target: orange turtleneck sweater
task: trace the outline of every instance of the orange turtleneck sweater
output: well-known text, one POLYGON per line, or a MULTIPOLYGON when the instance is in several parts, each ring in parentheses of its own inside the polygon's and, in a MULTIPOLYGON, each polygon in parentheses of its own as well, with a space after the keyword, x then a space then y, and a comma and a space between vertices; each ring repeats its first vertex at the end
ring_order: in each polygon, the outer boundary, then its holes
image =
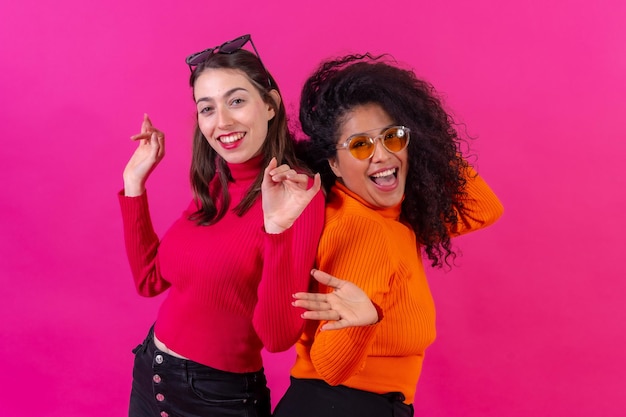
MULTIPOLYGON (((355 327, 334 331, 318 331, 325 322, 309 321, 296 347, 297 358, 291 372, 292 377, 322 379, 331 385, 341 385, 377 393, 400 392, 405 395, 407 404, 412 404, 425 350, 435 340, 435 309, 422 263, 421 254, 413 230, 400 220, 401 206, 386 208, 373 207, 339 182, 331 190, 326 207, 326 219, 316 258, 317 267, 321 270, 356 284, 383 310, 384 318, 373 326, 355 327)), ((485 182, 470 167, 466 187, 467 194, 458 224, 450 230, 453 235, 462 234, 488 226, 499 218, 503 210, 501 203, 485 182)), ((324 292, 329 290, 325 287, 318 290, 324 292)))

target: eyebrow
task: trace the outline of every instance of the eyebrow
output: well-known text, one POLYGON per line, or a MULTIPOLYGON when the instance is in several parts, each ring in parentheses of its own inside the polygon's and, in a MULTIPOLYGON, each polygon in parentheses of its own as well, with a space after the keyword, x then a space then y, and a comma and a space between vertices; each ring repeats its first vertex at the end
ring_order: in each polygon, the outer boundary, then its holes
MULTIPOLYGON (((236 92, 241 90, 242 91, 248 92, 248 90, 242 87, 236 87, 227 91, 223 96, 224 97, 228 97, 235 93, 236 92)), ((214 101, 214 99, 210 97, 202 97, 196 100, 196 104, 197 104, 201 103, 199 102, 214 101)))

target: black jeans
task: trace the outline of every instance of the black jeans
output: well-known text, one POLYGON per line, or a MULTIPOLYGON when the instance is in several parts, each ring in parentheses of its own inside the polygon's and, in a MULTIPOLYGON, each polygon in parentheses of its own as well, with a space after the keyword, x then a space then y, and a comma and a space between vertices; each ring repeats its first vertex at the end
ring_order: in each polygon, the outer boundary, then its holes
POLYGON ((257 372, 240 374, 222 371, 191 361, 172 356, 158 350, 155 346, 152 327, 144 342, 133 350, 135 356, 132 387, 129 410, 129 417, 203 417, 208 416, 231 417, 271 417, 270 393, 263 370, 257 372))
POLYGON ((300 379, 291 377, 291 383, 285 394, 278 404, 274 412, 274 417, 412 417, 414 413, 413 406, 403 403, 404 395, 398 392, 379 394, 351 388, 344 386, 331 386, 322 380, 310 379, 300 379))

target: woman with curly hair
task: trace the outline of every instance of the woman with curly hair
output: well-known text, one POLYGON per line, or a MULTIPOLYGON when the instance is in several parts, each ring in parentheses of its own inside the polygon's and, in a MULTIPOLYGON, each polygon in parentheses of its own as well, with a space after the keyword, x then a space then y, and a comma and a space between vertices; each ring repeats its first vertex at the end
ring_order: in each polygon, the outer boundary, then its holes
POLYGON ((412 405, 425 351, 435 338, 435 309, 422 262, 422 251, 432 266, 450 266, 456 255, 451 243, 452 237, 485 227, 495 222, 502 214, 502 205, 490 188, 460 154, 461 138, 432 86, 384 57, 365 55, 348 56, 323 63, 304 85, 301 97, 300 120, 304 133, 310 137, 303 152, 310 167, 321 173, 323 186, 327 194, 325 223, 316 258, 317 271, 313 276, 322 284, 309 293, 297 294, 294 305, 310 310, 302 316, 310 319, 296 347, 297 359, 291 371, 291 384, 275 411, 275 417, 342 416, 413 416, 412 405))

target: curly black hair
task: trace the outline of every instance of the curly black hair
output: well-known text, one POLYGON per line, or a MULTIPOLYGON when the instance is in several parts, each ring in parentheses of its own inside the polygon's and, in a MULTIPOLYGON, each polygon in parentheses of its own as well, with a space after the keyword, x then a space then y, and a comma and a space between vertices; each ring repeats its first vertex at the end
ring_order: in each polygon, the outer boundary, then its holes
POLYGON ((368 53, 349 55, 323 62, 306 81, 301 94, 299 117, 302 130, 310 139, 299 143, 298 150, 301 158, 307 161, 310 167, 321 174, 324 188, 327 192, 335 182, 336 178, 327 161, 337 156, 335 146, 339 139, 339 132, 350 111, 359 106, 377 103, 396 123, 410 128, 411 138, 407 149, 409 164, 406 182, 405 195, 402 205, 402 218, 412 227, 433 267, 450 266, 456 255, 451 245, 450 232, 452 226, 458 222, 458 211, 462 210, 467 164, 461 153, 461 139, 451 115, 443 108, 442 101, 432 85, 416 76, 412 70, 402 68, 387 55, 373 56, 368 53))

